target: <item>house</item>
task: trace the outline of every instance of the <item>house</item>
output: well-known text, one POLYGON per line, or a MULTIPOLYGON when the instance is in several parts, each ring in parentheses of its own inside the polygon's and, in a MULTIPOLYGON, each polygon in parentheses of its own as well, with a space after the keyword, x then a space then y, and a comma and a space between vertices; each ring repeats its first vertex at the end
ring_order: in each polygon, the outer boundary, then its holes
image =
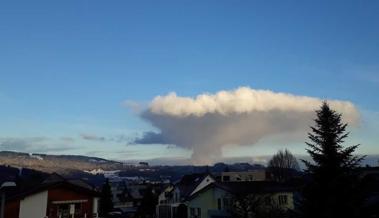
POLYGON ((216 182, 208 185, 195 193, 188 198, 187 203, 188 210, 187 213, 188 218, 231 218, 231 213, 230 213, 233 200, 240 196, 253 196, 260 200, 260 207, 264 208, 272 205, 276 205, 283 210, 289 210, 294 209, 294 188, 280 183, 264 181, 258 181, 254 182, 216 182))
POLYGON ((131 217, 136 213, 138 209, 141 205, 141 202, 147 189, 147 185, 143 184, 125 184, 123 191, 117 196, 118 200, 114 203, 114 207, 121 210, 123 214, 131 217))
POLYGON ((141 167, 149 167, 149 163, 147 162, 139 162, 138 166, 141 167))
POLYGON ((98 217, 98 209, 99 193, 94 190, 91 186, 80 180, 68 180, 56 174, 52 174, 51 176, 35 186, 26 188, 18 187, 7 194, 5 209, 5 218, 77 218, 98 217))
POLYGON ((263 181, 270 180, 270 174, 264 169, 260 169, 258 170, 249 171, 241 172, 222 172, 221 175, 221 181, 224 182, 236 182, 255 181, 263 181))
POLYGON ((138 213, 140 208, 143 203, 144 199, 149 192, 154 196, 154 201, 157 193, 161 193, 162 184, 152 183, 144 181, 144 182, 130 180, 126 180, 121 178, 119 179, 113 179, 109 181, 111 188, 112 195, 112 199, 114 210, 121 214, 122 217, 134 217, 138 213))
POLYGON ((160 218, 171 218, 172 216, 171 208, 171 204, 173 196, 173 191, 175 187, 174 185, 170 184, 161 192, 161 193, 158 197, 158 204, 156 209, 157 211, 157 217, 160 218))
POLYGON ((183 176, 180 181, 173 185, 170 185, 158 196, 157 215, 158 218, 184 218, 182 214, 187 212, 187 207, 186 205, 188 197, 192 195, 205 187, 210 184, 215 182, 215 179, 208 173, 202 173, 200 174, 192 174, 183 176))

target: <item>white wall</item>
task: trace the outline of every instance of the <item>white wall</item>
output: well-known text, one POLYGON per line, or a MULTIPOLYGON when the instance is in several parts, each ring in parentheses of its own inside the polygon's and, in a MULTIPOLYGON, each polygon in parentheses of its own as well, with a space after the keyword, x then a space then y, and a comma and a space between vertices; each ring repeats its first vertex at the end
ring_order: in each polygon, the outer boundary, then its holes
POLYGON ((224 211, 220 210, 218 210, 218 199, 228 198, 230 197, 228 193, 221 189, 214 187, 211 188, 201 193, 200 193, 195 197, 188 202, 188 217, 190 217, 190 212, 191 208, 200 208, 201 210, 201 218, 208 218, 212 217, 210 213, 213 213, 213 215, 225 216, 228 214, 224 211))
POLYGON ((48 193, 47 191, 46 191, 38 193, 29 196, 20 201, 20 218, 42 218, 46 216, 48 193))
POLYGON ((95 216, 96 218, 98 214, 98 210, 99 198, 98 197, 94 197, 93 200, 93 206, 92 211, 93 209, 92 213, 97 215, 95 216))

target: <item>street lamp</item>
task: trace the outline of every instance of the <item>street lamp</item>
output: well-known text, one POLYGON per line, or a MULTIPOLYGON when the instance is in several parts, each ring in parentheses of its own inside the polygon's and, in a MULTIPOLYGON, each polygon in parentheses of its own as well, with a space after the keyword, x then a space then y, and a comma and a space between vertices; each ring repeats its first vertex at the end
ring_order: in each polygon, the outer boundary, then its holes
POLYGON ((0 218, 4 218, 5 206, 5 191, 2 190, 10 187, 15 187, 16 185, 16 183, 15 182, 7 181, 5 183, 4 181, 0 187, 0 191, 2 191, 1 202, 1 209, 0 218))

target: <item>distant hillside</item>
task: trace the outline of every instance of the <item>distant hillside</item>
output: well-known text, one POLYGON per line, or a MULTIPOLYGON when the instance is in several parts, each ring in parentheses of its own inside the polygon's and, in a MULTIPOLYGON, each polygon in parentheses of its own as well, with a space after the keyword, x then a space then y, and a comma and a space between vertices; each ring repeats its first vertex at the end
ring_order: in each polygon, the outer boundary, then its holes
POLYGON ((58 155, 32 154, 16 152, 2 151, 0 154, 0 165, 21 168, 25 168, 51 173, 55 172, 66 176, 99 182, 101 182, 104 177, 96 174, 103 174, 100 172, 109 172, 116 171, 117 176, 128 177, 141 177, 152 181, 156 181, 162 179, 167 179, 174 181, 180 178, 184 175, 194 173, 199 173, 208 171, 217 175, 224 171, 246 171, 264 168, 264 166, 258 164, 240 163, 231 164, 219 163, 212 166, 194 166, 190 165, 182 166, 150 166, 146 163, 137 165, 128 165, 120 162, 103 159, 102 158, 74 155, 58 155), (90 171, 95 173, 86 173, 90 171))
MULTIPOLYGON (((74 155, 58 155, 32 154, 16 152, 2 151, 0 154, 0 177, 5 177, 9 174, 14 175, 18 173, 20 168, 40 171, 46 173, 51 173, 55 172, 66 177, 84 180, 96 186, 100 186, 106 177, 110 175, 114 177, 131 179, 138 178, 149 181, 158 181, 169 180, 172 182, 179 180, 182 176, 187 174, 209 172, 216 176, 220 175, 224 171, 248 171, 260 169, 264 169, 264 165, 246 163, 246 162, 230 164, 222 163, 217 163, 212 166, 204 166, 182 165, 178 166, 172 165, 160 165, 150 166, 145 162, 135 165, 128 165, 120 162, 103 159, 102 158, 74 155), (10 166, 14 168, 6 168, 10 166)), ((372 166, 377 166, 377 161, 379 156, 366 156, 362 165, 369 164, 372 166)), ((302 157, 303 160, 308 157, 302 157)))
POLYGON ((60 155, 32 154, 16 152, 4 151, 0 151, 0 165, 16 167, 28 168, 50 173, 55 172, 64 174, 69 172, 91 170, 100 168, 104 170, 114 170, 128 167, 119 162, 107 160, 102 158, 74 155, 60 155))

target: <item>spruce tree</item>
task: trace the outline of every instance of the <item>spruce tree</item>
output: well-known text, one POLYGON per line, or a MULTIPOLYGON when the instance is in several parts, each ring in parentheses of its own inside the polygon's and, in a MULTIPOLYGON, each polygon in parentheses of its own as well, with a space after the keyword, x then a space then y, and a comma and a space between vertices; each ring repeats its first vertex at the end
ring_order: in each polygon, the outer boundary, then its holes
POLYGON ((158 197, 154 192, 151 186, 148 186, 144 191, 143 197, 140 205, 137 212, 136 218, 150 218, 154 217, 156 206, 158 203, 158 197))
POLYGON ((308 146, 307 152, 312 158, 311 162, 303 160, 310 176, 308 183, 305 188, 303 194, 302 210, 304 217, 310 218, 313 217, 321 218, 350 217, 359 217, 360 196, 355 175, 355 170, 358 166, 362 158, 353 154, 359 145, 343 147, 343 143, 350 133, 346 132, 347 124, 342 122, 342 115, 331 109, 327 102, 323 102, 321 108, 316 111, 317 117, 315 120, 315 126, 311 127, 311 131, 308 135, 310 142, 305 142, 308 146))

